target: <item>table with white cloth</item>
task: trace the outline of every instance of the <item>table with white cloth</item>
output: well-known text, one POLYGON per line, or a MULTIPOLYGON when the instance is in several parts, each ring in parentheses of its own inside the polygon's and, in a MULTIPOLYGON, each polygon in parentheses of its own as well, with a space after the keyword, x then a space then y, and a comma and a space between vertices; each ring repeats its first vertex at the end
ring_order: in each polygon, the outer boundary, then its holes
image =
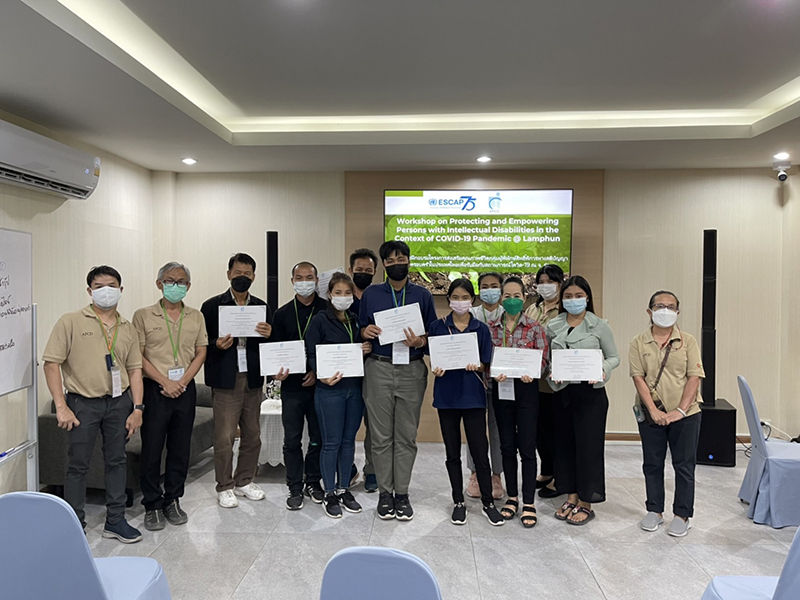
MULTIPOLYGON (((283 444, 284 432, 282 422, 282 408, 280 399, 267 399, 262 402, 260 413, 260 436, 262 444, 258 461, 259 465, 269 464, 274 467, 283 464, 283 444)), ((308 446, 307 425, 303 433, 302 445, 305 450, 308 446)))

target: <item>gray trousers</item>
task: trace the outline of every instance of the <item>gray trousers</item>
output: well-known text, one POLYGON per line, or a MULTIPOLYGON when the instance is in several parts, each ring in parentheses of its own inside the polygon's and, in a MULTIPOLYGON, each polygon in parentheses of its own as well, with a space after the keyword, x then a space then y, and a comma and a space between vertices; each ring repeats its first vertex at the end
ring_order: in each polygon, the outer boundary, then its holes
POLYGON ((409 365, 397 365, 368 358, 365 365, 365 377, 363 391, 369 422, 372 461, 380 492, 401 494, 407 494, 417 451, 416 439, 422 404, 427 383, 428 370, 423 360, 412 361, 409 365))
POLYGON ((371 436, 367 412, 365 411, 363 416, 363 420, 365 428, 365 435, 363 443, 365 458, 363 470, 364 475, 375 475, 375 469, 373 463, 371 445, 371 436))
MULTIPOLYGON (((491 388, 487 392, 488 422, 489 444, 492 473, 498 475, 503 474, 502 457, 500 443, 499 433, 492 399, 491 388)), ((472 473, 476 472, 474 463, 468 441, 466 446, 467 466, 472 473)))
POLYGON ((107 515, 106 519, 109 524, 114 524, 125 518, 127 475, 125 445, 127 441, 127 432, 125 423, 133 408, 130 392, 126 390, 122 395, 116 398, 86 398, 69 392, 66 396, 66 403, 81 424, 68 432, 68 457, 64 488, 64 497, 76 513, 82 525, 85 526, 86 479, 98 432, 102 434, 105 469, 105 482, 107 515))

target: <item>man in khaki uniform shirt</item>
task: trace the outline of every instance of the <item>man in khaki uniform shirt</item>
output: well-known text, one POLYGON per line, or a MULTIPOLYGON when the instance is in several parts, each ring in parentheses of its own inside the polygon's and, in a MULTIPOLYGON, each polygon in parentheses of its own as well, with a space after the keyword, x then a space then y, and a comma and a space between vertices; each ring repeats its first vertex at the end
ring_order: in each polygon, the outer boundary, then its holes
POLYGON ((191 438, 195 416, 196 392, 194 378, 205 360, 208 342, 204 318, 200 311, 186 306, 182 301, 192 284, 189 269, 177 262, 169 262, 159 270, 156 283, 163 296, 156 304, 137 310, 132 319, 143 355, 145 413, 142 429, 141 485, 145 510, 145 528, 152 531, 163 529, 166 521, 176 525, 187 523, 189 517, 180 507, 179 499, 183 496, 185 482, 189 467, 191 438), (161 485, 161 459, 165 444, 167 449, 163 492, 161 485))
POLYGON ((127 470, 125 444, 142 424, 142 358, 135 329, 115 310, 122 291, 120 274, 109 266, 92 268, 87 277, 88 290, 93 302, 83 310, 62 316, 54 327, 43 355, 46 382, 54 400, 59 428, 67 429, 69 442, 67 470, 64 487, 64 496, 85 528, 86 476, 98 431, 102 432, 105 464, 107 517, 102 537, 114 538, 124 543, 133 543, 142 540, 141 533, 126 522, 125 515, 127 470))

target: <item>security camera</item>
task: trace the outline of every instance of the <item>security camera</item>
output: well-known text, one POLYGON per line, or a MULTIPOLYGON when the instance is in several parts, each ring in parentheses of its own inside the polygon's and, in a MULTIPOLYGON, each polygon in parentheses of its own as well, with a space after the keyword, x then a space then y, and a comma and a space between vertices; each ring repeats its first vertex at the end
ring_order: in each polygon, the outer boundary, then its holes
POLYGON ((784 160, 777 160, 772 163, 772 167, 774 171, 777 171, 777 177, 779 181, 783 182, 787 180, 788 176, 787 172, 792 166, 790 161, 788 159, 784 160))

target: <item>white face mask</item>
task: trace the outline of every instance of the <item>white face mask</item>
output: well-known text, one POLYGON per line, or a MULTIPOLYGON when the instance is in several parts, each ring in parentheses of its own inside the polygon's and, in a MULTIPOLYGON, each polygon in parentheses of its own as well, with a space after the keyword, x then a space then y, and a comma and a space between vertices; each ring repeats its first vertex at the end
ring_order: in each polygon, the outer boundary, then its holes
POLYGON ((348 309, 352 306, 353 302, 353 296, 335 296, 331 298, 331 304, 335 309, 340 311, 344 311, 348 309))
POLYGON ((654 324, 659 327, 665 328, 669 328, 674 326, 677 320, 678 314, 677 312, 665 308, 663 309, 657 310, 652 313, 652 319, 654 324))
POLYGON ((553 283, 543 283, 537 285, 537 293, 546 301, 550 301, 556 298, 558 292, 558 288, 557 284, 553 283))
POLYGON ((109 309, 115 307, 119 302, 121 295, 121 288, 107 286, 92 290, 92 295, 93 303, 98 307, 102 309, 109 309))
POLYGON ((312 295, 316 290, 316 282, 312 281, 298 281, 293 284, 294 291, 299 295, 303 297, 308 297, 312 295))

